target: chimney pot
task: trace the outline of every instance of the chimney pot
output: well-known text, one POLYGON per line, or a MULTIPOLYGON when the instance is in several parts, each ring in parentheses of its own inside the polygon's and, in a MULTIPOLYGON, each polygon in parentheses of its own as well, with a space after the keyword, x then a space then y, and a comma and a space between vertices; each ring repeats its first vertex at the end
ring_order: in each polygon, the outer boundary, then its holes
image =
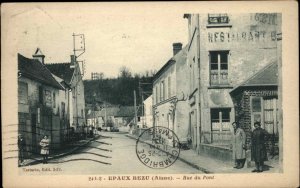
POLYGON ((76 59, 75 55, 70 55, 71 62, 70 63, 70 68, 74 68, 76 64, 75 61, 76 63, 76 59))
POLYGON ((173 53, 174 57, 181 49, 182 51, 182 43, 173 43, 173 53))
POLYGON ((44 64, 44 61, 45 55, 43 55, 43 54, 40 49, 41 48, 37 48, 35 52, 36 53, 32 55, 33 59, 35 59, 39 61, 43 64, 44 64))

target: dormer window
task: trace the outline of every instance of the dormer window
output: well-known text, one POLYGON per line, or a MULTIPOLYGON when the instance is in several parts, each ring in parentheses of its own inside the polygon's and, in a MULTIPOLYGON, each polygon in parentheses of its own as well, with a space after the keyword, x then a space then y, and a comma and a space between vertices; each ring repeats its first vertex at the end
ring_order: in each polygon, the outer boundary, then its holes
POLYGON ((229 22, 229 18, 227 14, 208 14, 208 24, 228 24, 229 22))

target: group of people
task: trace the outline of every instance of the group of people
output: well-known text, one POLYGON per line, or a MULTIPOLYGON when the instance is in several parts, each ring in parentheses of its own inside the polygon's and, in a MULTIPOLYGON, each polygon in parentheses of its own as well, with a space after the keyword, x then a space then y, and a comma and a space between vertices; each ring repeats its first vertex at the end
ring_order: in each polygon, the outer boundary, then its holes
MULTIPOLYGON (((260 122, 255 122, 254 125, 255 129, 251 133, 251 160, 255 162, 256 168, 251 172, 262 172, 263 170, 264 163, 267 159, 267 154, 265 144, 265 137, 269 134, 265 130, 261 128, 260 122)), ((243 168, 246 160, 246 135, 244 130, 239 126, 238 122, 233 122, 232 124, 234 131, 232 142, 233 156, 235 163, 234 169, 235 168, 239 169, 243 168)), ((50 140, 46 134, 42 139, 39 144, 41 148, 40 154, 43 156, 43 163, 46 164, 48 159, 49 154, 50 140)), ((24 159, 24 155, 26 146, 25 140, 20 133, 18 137, 19 157, 19 163, 23 163, 24 159)))
MULTIPOLYGON (((251 133, 251 160, 255 162, 255 164, 256 168, 251 172, 263 172, 264 161, 268 160, 267 159, 267 154, 265 144, 265 139, 268 134, 265 130, 261 128, 261 123, 259 122, 255 122, 254 125, 254 129, 251 133)), ((238 122, 233 122, 232 124, 234 131, 232 142, 233 156, 234 162, 235 160, 235 164, 234 168, 240 169, 243 168, 246 160, 246 135, 244 130, 239 126, 238 122)))
MULTIPOLYGON (((47 162, 49 154, 50 141, 47 135, 45 135, 41 140, 39 144, 41 149, 40 152, 40 153, 43 158, 43 164, 47 164, 49 162, 47 162)), ((20 167, 23 163, 25 158, 26 148, 26 143, 24 138, 22 134, 19 134, 18 137, 19 159, 19 165, 20 167)))

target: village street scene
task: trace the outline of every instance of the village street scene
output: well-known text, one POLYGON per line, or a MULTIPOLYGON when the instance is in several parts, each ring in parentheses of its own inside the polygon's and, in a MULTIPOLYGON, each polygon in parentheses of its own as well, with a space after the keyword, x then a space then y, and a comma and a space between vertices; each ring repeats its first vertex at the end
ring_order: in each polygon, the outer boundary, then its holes
MULTIPOLYGON (((8 126, 5 130, 17 131, 18 143, 10 146, 11 152, 4 152, 4 158, 17 158, 20 172, 26 169, 44 169, 41 174, 175 174, 234 173, 269 173, 282 172, 282 130, 281 57, 281 14, 274 13, 216 14, 191 14, 187 13, 171 17, 184 25, 169 24, 175 32, 179 32, 184 38, 171 38, 166 43, 158 37, 153 41, 154 36, 143 36, 143 45, 157 43, 156 48, 145 47, 136 45, 138 38, 134 35, 121 31, 125 24, 130 22, 133 28, 142 33, 146 29, 145 22, 139 22, 132 16, 125 17, 123 23, 113 16, 106 18, 113 24, 118 25, 112 33, 99 31, 99 38, 109 36, 110 45, 116 44, 120 41, 129 41, 117 47, 109 54, 97 47, 107 45, 93 43, 88 32, 83 30, 64 34, 69 47, 67 52, 59 48, 60 42, 54 37, 47 42, 54 43, 57 48, 42 45, 36 40, 32 41, 31 49, 19 50, 16 55, 18 70, 18 125, 8 126), (162 129, 173 135, 170 141, 157 141, 157 134, 163 134, 162 129), (148 162, 155 153, 155 158, 169 157, 160 164, 148 162), (95 51, 93 58, 104 59, 93 63, 89 58, 90 51, 95 51), (61 54, 68 59, 57 60, 49 54, 61 54), (119 58, 117 62, 104 63, 106 57, 113 59, 119 58), (130 61, 136 58, 140 58, 137 66, 130 61), (166 149, 156 147, 159 142, 166 149), (115 74, 110 74, 108 70, 113 70, 115 74), (128 51, 134 47, 135 52, 128 51)), ((163 33, 169 31, 162 27, 158 30, 163 33)), ((102 24, 101 28, 109 27, 109 24, 102 24)), ((173 21, 168 20, 162 24, 166 24, 173 21)))

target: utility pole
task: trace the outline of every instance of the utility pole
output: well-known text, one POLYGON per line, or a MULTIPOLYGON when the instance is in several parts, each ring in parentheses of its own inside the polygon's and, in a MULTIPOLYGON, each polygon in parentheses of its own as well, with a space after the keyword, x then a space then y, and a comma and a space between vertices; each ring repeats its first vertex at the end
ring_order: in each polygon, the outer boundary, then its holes
MULTIPOLYGON (((77 34, 73 33, 73 52, 74 57, 73 61, 75 61, 70 63, 74 63, 74 67, 75 71, 78 69, 80 70, 77 59, 80 56, 85 52, 85 41, 84 34, 77 34), (79 44, 76 43, 76 42, 76 37, 78 38, 79 36, 80 40, 79 44), (82 52, 78 55, 76 55, 76 53, 77 51, 82 52)), ((80 80, 76 72, 75 72, 77 79, 76 78, 76 83, 74 87, 75 102, 76 120, 76 129, 78 125, 79 127, 78 114, 78 89, 77 87, 80 80)), ((82 61, 82 70, 84 73, 84 61, 82 61)), ((83 74, 80 75, 83 76, 83 74)))
POLYGON ((134 119, 135 125, 134 125, 136 129, 137 127, 137 115, 136 102, 136 92, 134 89, 134 112, 135 114, 134 119))

